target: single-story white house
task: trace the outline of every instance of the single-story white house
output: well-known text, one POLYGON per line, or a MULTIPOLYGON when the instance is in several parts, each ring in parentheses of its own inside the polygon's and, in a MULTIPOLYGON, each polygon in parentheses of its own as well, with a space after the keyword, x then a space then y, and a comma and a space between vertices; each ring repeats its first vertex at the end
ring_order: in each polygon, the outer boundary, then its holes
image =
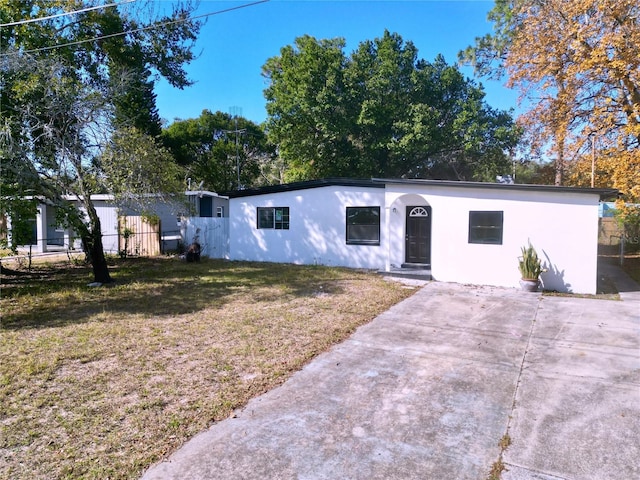
POLYGON ((536 249, 547 271, 541 277, 544 289, 557 291, 592 294, 596 292, 598 243, 598 213, 600 200, 617 196, 617 190, 529 185, 405 179, 326 179, 229 192, 229 259, 240 260, 329 265, 390 271, 405 267, 430 267, 432 278, 439 281, 512 287, 519 286, 518 258, 522 247, 531 242, 536 249))

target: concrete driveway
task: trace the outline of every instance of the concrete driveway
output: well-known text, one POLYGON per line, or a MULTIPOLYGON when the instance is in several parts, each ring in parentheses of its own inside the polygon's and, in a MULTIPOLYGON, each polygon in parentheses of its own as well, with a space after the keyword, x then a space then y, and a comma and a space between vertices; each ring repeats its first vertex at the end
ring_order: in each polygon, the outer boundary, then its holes
POLYGON ((493 465, 500 459, 505 463, 502 480, 613 479, 640 478, 640 294, 632 292, 619 301, 544 296, 515 290, 431 282, 412 296, 361 328, 347 340, 321 355, 280 387, 251 401, 236 417, 221 422, 197 436, 169 458, 148 470, 143 479, 486 479, 493 465), (499 442, 508 435, 512 443, 503 451, 499 442))

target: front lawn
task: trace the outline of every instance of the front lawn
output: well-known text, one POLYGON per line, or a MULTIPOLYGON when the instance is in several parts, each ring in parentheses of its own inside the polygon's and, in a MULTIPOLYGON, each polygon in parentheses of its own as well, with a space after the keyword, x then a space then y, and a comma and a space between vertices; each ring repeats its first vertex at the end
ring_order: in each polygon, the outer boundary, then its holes
POLYGON ((174 451, 190 437, 227 416, 250 399, 282 383, 310 359, 346 337, 358 327, 415 291, 369 272, 327 267, 209 261, 191 265, 171 258, 112 260, 111 271, 116 284, 95 289, 86 285, 92 281, 89 268, 69 265, 37 265, 30 274, 3 276, 0 303, 0 478, 24 479, 85 478, 137 478, 148 466, 174 451))

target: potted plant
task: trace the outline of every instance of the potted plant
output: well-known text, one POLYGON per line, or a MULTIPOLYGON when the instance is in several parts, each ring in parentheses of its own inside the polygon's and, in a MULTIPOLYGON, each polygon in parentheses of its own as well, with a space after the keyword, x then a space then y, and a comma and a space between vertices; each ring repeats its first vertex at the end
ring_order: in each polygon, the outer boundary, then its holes
POLYGON ((521 275, 520 285, 524 291, 536 291, 539 286, 539 277, 543 270, 540 260, 534 247, 528 241, 528 247, 521 247, 522 254, 519 258, 519 268, 521 275))

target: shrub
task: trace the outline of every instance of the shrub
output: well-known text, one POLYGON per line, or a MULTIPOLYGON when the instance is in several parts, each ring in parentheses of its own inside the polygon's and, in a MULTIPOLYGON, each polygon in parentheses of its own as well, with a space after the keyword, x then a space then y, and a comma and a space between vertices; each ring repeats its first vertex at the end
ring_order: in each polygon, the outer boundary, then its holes
POLYGON ((538 280, 539 276, 542 272, 541 262, 534 247, 529 242, 527 247, 521 247, 522 255, 519 259, 519 268, 522 279, 533 280, 538 280))

